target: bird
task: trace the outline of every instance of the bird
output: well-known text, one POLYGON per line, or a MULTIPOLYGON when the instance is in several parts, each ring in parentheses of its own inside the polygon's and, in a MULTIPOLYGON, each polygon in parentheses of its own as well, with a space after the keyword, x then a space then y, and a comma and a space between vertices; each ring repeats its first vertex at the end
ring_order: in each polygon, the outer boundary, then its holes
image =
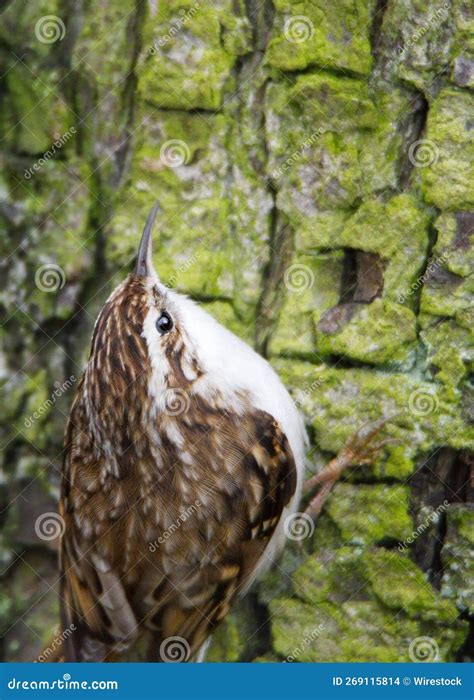
POLYGON ((152 231, 160 208, 158 203, 150 210, 139 245, 135 268, 111 294, 99 314, 94 327, 89 358, 72 405, 66 429, 60 505, 64 528, 60 544, 61 622, 63 630, 75 630, 65 640, 63 653, 65 661, 118 661, 135 648, 144 646, 147 661, 194 661, 203 659, 210 637, 234 604, 278 555, 285 543, 285 521, 297 510, 301 494, 308 441, 303 420, 291 396, 270 364, 191 299, 161 283, 152 261, 152 231))

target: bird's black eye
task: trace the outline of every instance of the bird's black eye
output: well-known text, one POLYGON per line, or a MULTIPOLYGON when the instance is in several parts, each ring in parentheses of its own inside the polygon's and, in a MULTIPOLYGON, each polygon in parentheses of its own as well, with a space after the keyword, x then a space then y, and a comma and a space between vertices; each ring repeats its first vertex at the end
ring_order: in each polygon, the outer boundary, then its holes
POLYGON ((156 322, 157 329, 162 335, 169 332, 173 327, 173 321, 170 315, 164 310, 159 317, 156 322))

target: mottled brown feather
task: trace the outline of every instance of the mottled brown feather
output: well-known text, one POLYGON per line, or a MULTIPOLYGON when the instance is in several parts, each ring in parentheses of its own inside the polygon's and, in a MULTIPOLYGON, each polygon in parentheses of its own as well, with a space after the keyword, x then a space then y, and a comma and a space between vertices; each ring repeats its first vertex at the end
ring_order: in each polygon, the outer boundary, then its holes
POLYGON ((189 391, 189 409, 181 416, 155 415, 151 434, 147 422, 152 402, 148 391, 149 365, 146 346, 140 332, 147 309, 146 297, 140 282, 132 276, 102 311, 95 328, 90 361, 73 406, 67 430, 61 509, 66 526, 61 549, 63 626, 74 624, 77 631, 67 640, 67 660, 107 660, 131 646, 136 638, 150 629, 154 639, 149 657, 159 661, 160 642, 175 635, 185 639, 193 656, 223 618, 236 597, 244 590, 275 530, 283 510, 296 490, 296 469, 289 444, 278 423, 270 415, 248 404, 241 415, 211 404, 192 391, 192 384, 203 373, 196 359, 191 362, 196 379, 183 370, 182 340, 177 333, 168 357, 172 370, 168 385, 189 391), (150 436, 159 436, 159 449, 150 436))

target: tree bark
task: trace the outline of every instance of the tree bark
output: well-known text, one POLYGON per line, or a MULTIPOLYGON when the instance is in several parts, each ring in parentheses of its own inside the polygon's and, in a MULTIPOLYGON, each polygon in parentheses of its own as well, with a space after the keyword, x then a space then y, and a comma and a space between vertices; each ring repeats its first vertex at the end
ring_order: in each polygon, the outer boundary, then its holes
POLYGON ((469 377, 473 356, 473 236, 472 137, 474 50, 467 0, 291 2, 220 0, 214 2, 121 0, 97 3, 61 0, 52 15, 51 4, 6 2, 0 21, 2 181, 0 207, 5 319, 3 420, 6 463, 2 487, 2 659, 34 659, 58 623, 55 550, 60 524, 54 516, 45 535, 45 516, 55 512, 65 421, 86 357, 95 316, 112 288, 132 267, 139 234, 151 205, 158 199, 162 209, 154 263, 163 281, 197 298, 219 320, 266 355, 281 374, 306 418, 311 438, 309 473, 322 468, 364 421, 394 416, 385 431, 399 442, 386 448, 374 464, 349 470, 332 493, 316 525, 290 529, 285 556, 215 634, 209 660, 367 661, 450 660, 472 658, 472 502, 473 396, 469 377))

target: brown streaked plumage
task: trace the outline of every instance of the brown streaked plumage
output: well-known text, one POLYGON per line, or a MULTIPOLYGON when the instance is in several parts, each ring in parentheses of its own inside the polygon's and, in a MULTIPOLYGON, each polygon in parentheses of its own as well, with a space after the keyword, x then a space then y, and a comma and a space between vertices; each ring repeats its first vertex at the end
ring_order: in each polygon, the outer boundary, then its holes
POLYGON ((66 640, 66 660, 115 660, 146 634, 150 639, 149 659, 163 660, 163 644, 177 636, 185 649, 184 658, 193 658, 240 594, 245 591, 266 558, 271 559, 279 544, 283 517, 294 509, 299 495, 305 438, 298 414, 289 396, 266 362, 190 302, 160 285, 151 265, 151 228, 157 210, 152 211, 144 231, 136 269, 108 299, 96 323, 89 360, 72 408, 67 429, 61 511, 66 525, 61 547, 62 621, 65 629, 73 624, 77 631, 66 640))

